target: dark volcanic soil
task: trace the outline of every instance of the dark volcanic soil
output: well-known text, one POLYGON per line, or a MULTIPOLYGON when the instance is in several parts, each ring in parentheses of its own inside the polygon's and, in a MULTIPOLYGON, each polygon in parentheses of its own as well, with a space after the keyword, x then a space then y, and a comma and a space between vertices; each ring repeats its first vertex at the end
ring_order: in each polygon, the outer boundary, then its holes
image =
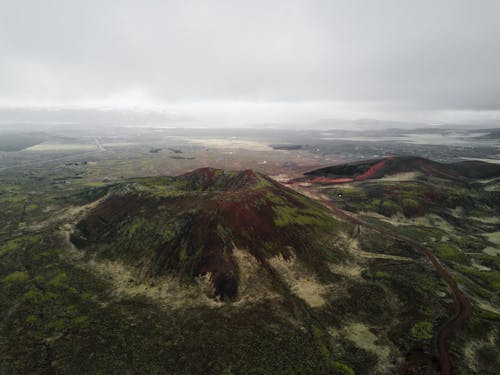
POLYGON ((414 240, 400 235, 397 235, 383 228, 359 219, 339 209, 327 198, 318 195, 317 199, 336 214, 354 224, 368 228, 375 231, 388 238, 399 240, 407 243, 417 249, 429 259, 435 269, 438 273, 451 289, 454 297, 454 302, 451 307, 452 311, 452 316, 441 328, 437 336, 437 348, 439 363, 439 370, 441 375, 448 375, 457 374, 456 368, 453 368, 449 351, 449 342, 454 333, 462 327, 471 314, 471 305, 468 299, 459 288, 456 281, 433 254, 430 250, 426 248, 414 240))

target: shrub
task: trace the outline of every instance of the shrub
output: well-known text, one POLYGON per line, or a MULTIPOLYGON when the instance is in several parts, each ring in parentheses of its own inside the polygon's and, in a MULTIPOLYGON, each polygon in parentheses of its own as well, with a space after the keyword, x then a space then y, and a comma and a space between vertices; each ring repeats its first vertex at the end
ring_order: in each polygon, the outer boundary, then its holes
POLYGON ((432 338, 433 336, 433 326, 431 322, 426 321, 422 321, 417 323, 411 328, 411 335, 414 339, 421 340, 428 340, 432 338))
POLYGON ((29 280, 29 275, 27 272, 21 271, 16 271, 8 275, 3 278, 3 281, 9 283, 23 283, 29 280))
POLYGON ((467 263, 468 260, 466 256, 459 250, 453 246, 446 243, 441 243, 437 245, 437 254, 440 259, 442 259, 450 261, 454 261, 460 263, 467 263))
POLYGON ((402 209, 396 203, 389 201, 384 201, 381 206, 380 209, 379 213, 385 216, 389 217, 394 215, 398 213, 402 209))

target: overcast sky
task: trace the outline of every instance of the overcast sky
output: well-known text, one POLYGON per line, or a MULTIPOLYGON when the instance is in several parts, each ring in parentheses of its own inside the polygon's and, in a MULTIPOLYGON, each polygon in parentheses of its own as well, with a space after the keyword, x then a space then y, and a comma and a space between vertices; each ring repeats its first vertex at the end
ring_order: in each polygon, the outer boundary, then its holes
POLYGON ((180 114, 254 122, 373 117, 414 121, 448 121, 500 117, 500 0, 431 0, 325 1, 303 0, 200 1, 58 0, 0 0, 0 106, 102 107, 162 109, 180 114))

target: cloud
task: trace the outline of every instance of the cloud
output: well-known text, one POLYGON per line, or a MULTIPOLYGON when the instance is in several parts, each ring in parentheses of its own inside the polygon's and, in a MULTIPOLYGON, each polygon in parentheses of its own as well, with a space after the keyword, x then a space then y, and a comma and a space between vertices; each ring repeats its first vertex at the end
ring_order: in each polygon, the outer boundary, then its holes
POLYGON ((382 111, 492 111, 500 109, 500 51, 497 47, 500 30, 500 2, 491 0, 477 2, 460 0, 424 1, 385 0, 373 2, 351 0, 339 1, 292 0, 288 1, 195 1, 125 0, 93 1, 18 0, 1 2, 0 10, 0 105, 108 105, 112 103, 188 107, 193 103, 210 102, 275 103, 299 103, 304 106, 311 102, 332 103, 331 109, 345 102, 354 111, 375 102, 382 111))

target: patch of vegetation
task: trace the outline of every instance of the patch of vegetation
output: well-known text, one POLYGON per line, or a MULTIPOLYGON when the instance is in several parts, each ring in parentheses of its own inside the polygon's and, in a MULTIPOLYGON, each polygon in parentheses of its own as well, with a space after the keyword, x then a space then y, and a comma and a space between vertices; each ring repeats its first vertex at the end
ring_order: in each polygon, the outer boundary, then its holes
POLYGON ((466 252, 480 252, 486 245, 484 239, 476 236, 470 235, 465 235, 467 236, 453 237, 450 241, 458 247, 466 252))
POLYGON ((343 374, 348 375, 355 375, 355 373, 353 369, 346 364, 342 362, 338 361, 334 361, 332 366, 334 370, 338 370, 339 371, 343 374))
POLYGON ((47 282, 47 285, 56 288, 60 288, 64 286, 65 286, 65 282, 67 279, 67 275, 66 273, 62 271, 63 272, 58 272, 54 277, 47 282))
POLYGON ((2 246, 0 248, 0 257, 8 253, 16 250, 21 246, 22 240, 23 239, 15 239, 9 241, 2 246))
POLYGON ((6 283, 23 283, 27 282, 30 278, 28 273, 24 271, 15 271, 6 276, 1 280, 6 283))
POLYGON ((376 271, 374 275, 375 278, 378 279, 382 279, 387 277, 387 274, 384 272, 380 271, 376 271))
POLYGON ((439 243, 436 248, 437 252, 437 256, 441 259, 460 263, 465 264, 469 264, 470 262, 469 258, 462 252, 458 249, 453 246, 446 243, 439 243))
POLYGON ((323 227, 325 224, 325 220, 328 220, 328 218, 314 209, 305 209, 301 210, 295 207, 288 206, 284 205, 273 206, 273 208, 275 215, 275 222, 276 226, 281 227, 291 225, 307 225, 323 227))
POLYGON ((433 335, 433 326, 431 322, 426 321, 422 321, 413 325, 411 329, 411 334, 414 339, 419 340, 428 340, 432 339, 433 335))
POLYGON ((495 292, 500 291, 500 272, 494 271, 480 271, 474 268, 460 265, 456 265, 454 268, 458 271, 469 277, 475 281, 479 284, 495 292))

